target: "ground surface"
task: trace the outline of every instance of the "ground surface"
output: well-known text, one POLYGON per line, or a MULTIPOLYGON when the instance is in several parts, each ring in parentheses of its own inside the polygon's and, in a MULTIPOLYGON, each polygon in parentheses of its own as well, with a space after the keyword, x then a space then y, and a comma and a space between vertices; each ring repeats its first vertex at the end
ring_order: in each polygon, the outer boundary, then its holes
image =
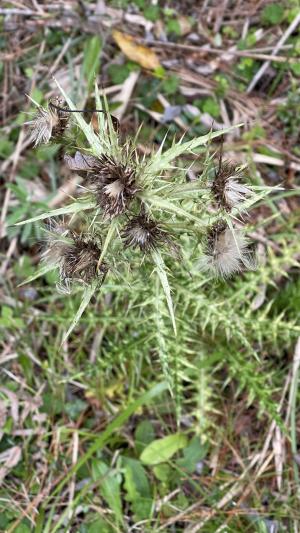
MULTIPOLYGON (((281 2, 255 1, 148 2, 144 0, 105 2, 62 1, 49 3, 26 0, 0 3, 1 141, 1 273, 0 504, 0 531, 102 533, 114 531, 299 532, 299 417, 297 390, 300 356, 298 311, 300 302, 299 265, 299 194, 300 150, 299 146, 300 106, 299 78, 300 20, 298 0, 281 2), (77 178, 72 177, 60 157, 60 146, 52 144, 34 149, 24 123, 35 109, 26 94, 42 104, 57 93, 53 75, 80 108, 93 106, 94 75, 120 121, 123 135, 134 135, 142 122, 138 151, 146 154, 168 134, 167 143, 185 133, 187 139, 242 122, 239 132, 224 137, 224 157, 238 164, 247 164, 249 182, 285 188, 251 212, 250 231, 262 258, 258 271, 229 281, 199 286, 200 304, 187 309, 183 324, 194 327, 186 333, 183 368, 179 428, 176 424, 175 403, 165 389, 156 351, 147 348, 153 333, 140 303, 137 307, 128 286, 108 281, 103 293, 92 302, 67 342, 60 348, 61 340, 80 300, 78 296, 59 295, 55 277, 49 274, 21 287, 17 286, 35 272, 39 261, 41 232, 39 225, 13 226, 17 222, 47 209, 62 206, 76 193, 77 178), (160 459, 162 446, 166 449, 165 460, 160 459)), ((194 180, 201 162, 188 174, 194 180)), ((146 278, 140 280, 140 291, 148 283, 146 278)))

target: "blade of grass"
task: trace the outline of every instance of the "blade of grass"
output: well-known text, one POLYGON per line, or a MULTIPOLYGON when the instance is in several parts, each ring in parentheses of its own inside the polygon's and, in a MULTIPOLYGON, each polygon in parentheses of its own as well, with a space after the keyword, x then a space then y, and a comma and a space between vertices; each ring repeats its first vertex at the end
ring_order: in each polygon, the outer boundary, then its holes
POLYGON ((97 35, 95 35, 86 40, 84 48, 84 59, 82 69, 83 67, 84 76, 87 82, 88 93, 90 93, 92 89, 94 80, 98 73, 100 66, 100 55, 102 47, 102 43, 100 37, 97 35))
POLYGON ((293 469, 295 482, 299 488, 300 484, 299 469, 295 459, 298 450, 297 435, 297 425, 296 421, 297 417, 297 411, 296 407, 297 403, 297 395, 299 378, 300 356, 300 337, 299 337, 296 345, 293 362, 293 370, 291 386, 290 390, 290 394, 289 403, 291 407, 290 414, 290 421, 291 443, 291 447, 294 459, 293 462, 293 469))

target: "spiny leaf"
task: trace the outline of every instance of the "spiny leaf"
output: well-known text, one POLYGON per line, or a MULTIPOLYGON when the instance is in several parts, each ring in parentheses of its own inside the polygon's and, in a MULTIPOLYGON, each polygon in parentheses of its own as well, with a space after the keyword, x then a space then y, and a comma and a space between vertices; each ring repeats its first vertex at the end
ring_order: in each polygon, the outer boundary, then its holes
MULTIPOLYGON (((94 155, 100 155, 103 151, 101 143, 99 137, 95 133, 91 125, 86 123, 86 122, 83 118, 81 112, 73 113, 77 122, 80 128, 83 132, 93 151, 94 155)), ((72 101, 68 96, 55 78, 54 80, 65 99, 68 105, 71 110, 76 110, 76 107, 72 101)))
POLYGON ((162 285, 165 294, 170 315, 175 335, 177 334, 175 318, 173 307, 173 301, 172 303, 171 293, 165 266, 163 260, 159 251, 153 251, 152 256, 156 266, 156 270, 162 285))
POLYGON ((76 213, 84 210, 91 209, 95 207, 94 201, 90 201, 88 202, 74 202, 66 206, 50 211, 40 214, 32 218, 17 223, 14 225, 18 226, 30 223, 49 218, 66 214, 76 213))
POLYGON ((71 324, 63 338, 61 345, 62 344, 67 340, 67 339, 79 321, 82 315, 90 301, 97 288, 99 285, 98 281, 94 281, 88 288, 86 288, 80 305, 71 324))
POLYGON ((110 225, 106 236, 98 263, 98 268, 99 268, 104 258, 109 245, 115 233, 117 226, 117 222, 114 220, 113 220, 110 225))
POLYGON ((182 154, 192 152, 194 149, 206 144, 213 139, 223 135, 227 133, 232 130, 242 126, 242 123, 215 132, 211 132, 203 136, 198 137, 190 141, 183 143, 181 140, 173 146, 168 150, 162 154, 155 154, 151 159, 145 169, 145 174, 155 174, 162 171, 168 169, 170 162, 182 154))
POLYGON ((173 213, 186 219, 192 220, 202 226, 203 226, 203 220, 185 210, 169 201, 165 199, 161 199, 159 196, 152 195, 145 193, 139 195, 145 199, 145 200, 150 202, 154 206, 164 210, 168 212, 173 213))
MULTIPOLYGON (((103 142, 108 148, 109 144, 109 140, 107 137, 105 126, 105 114, 99 111, 98 116, 98 120, 99 132, 101 132, 102 143, 103 142)), ((96 108, 99 110, 104 110, 103 107, 102 100, 100 96, 99 89, 97 83, 95 83, 95 96, 96 108)))
POLYGON ((30 283, 36 279, 57 268, 58 267, 54 264, 48 265, 50 264, 45 264, 34 273, 36 274, 34 274, 18 285, 18 287, 20 287, 26 284, 30 283))
POLYGON ((162 304, 166 302, 163 300, 162 302, 160 287, 160 281, 157 277, 156 289, 156 293, 154 301, 155 309, 155 317, 157 336, 156 334, 157 342, 157 351, 162 369, 166 379, 168 381, 171 395, 173 395, 173 390, 174 382, 173 378, 172 371, 169 364, 170 357, 167 348, 166 338, 169 332, 166 330, 163 318, 162 308, 162 304))

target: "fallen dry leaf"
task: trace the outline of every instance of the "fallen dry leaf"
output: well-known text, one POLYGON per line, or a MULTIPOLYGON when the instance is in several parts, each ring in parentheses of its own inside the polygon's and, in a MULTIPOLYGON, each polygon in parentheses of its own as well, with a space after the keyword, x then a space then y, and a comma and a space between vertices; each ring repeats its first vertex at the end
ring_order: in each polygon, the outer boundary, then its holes
POLYGON ((137 44, 132 36, 129 35, 116 30, 112 32, 113 37, 120 48, 125 55, 131 60, 137 63, 146 69, 150 70, 154 70, 160 67, 160 63, 158 58, 155 52, 148 48, 142 45, 137 44))
POLYGON ((17 424, 19 420, 19 401, 17 395, 8 389, 4 387, 0 387, 0 392, 1 392, 8 397, 10 403, 11 415, 15 424, 17 424))
POLYGON ((16 466, 21 458, 21 454, 22 452, 20 447, 19 446, 15 446, 11 448, 0 454, 0 462, 4 462, 4 466, 0 468, 0 484, 1 484, 3 480, 10 470, 15 466, 16 466))

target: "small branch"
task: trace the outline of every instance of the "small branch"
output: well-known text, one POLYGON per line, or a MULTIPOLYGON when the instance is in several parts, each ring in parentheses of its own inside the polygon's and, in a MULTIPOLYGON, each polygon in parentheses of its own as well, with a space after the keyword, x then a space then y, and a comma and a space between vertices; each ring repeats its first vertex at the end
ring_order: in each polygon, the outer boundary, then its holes
MULTIPOLYGON (((274 48, 272 52, 271 57, 276 56, 281 47, 294 31, 297 27, 300 22, 300 12, 292 22, 274 48)), ((272 59, 269 58, 261 67, 255 75, 248 87, 246 92, 249 93, 252 91, 269 66, 272 59)))

